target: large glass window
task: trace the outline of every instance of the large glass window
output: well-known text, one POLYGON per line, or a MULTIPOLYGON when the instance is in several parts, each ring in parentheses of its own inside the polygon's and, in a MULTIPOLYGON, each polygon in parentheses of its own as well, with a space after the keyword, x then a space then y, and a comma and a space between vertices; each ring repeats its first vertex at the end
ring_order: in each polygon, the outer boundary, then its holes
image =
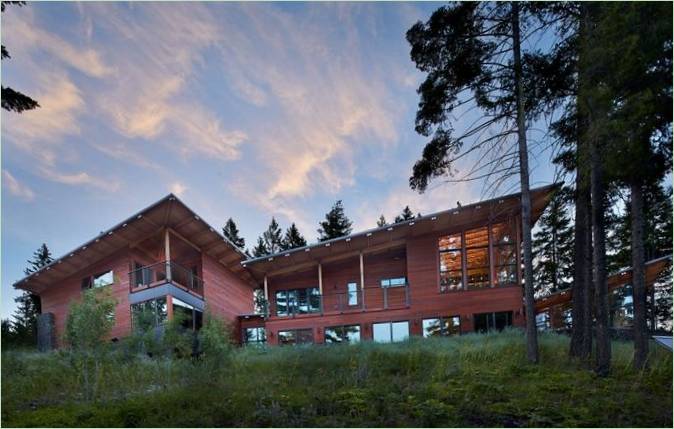
POLYGON ((516 229, 513 221, 492 225, 491 229, 492 237, 492 249, 493 253, 496 285, 499 286, 513 285, 517 284, 517 261, 515 233, 516 229))
POLYGON ((358 305, 358 284, 354 282, 351 282, 347 284, 348 296, 348 305, 350 306, 354 306, 358 305))
POLYGON ((388 343, 406 340, 409 336, 409 321, 398 321, 396 322, 373 323, 373 338, 375 342, 388 343))
POLYGON ((132 321, 134 328, 140 330, 145 330, 152 327, 158 326, 166 322, 168 316, 167 301, 165 296, 160 298, 154 299, 131 305, 132 321))
POLYGON ((181 324, 184 328, 197 331, 202 327, 203 321, 203 315, 202 311, 172 296, 173 314, 173 318, 179 318, 181 324))
POLYGON ((445 292, 455 290, 459 290, 463 288, 462 244, 462 235, 460 233, 451 235, 444 236, 439 239, 440 263, 440 286, 441 292, 445 292))
POLYGON ((460 335, 460 316, 452 316, 450 317, 446 317, 423 319, 422 324, 424 338, 425 337, 441 336, 460 335))
POLYGON ((316 286, 311 288, 296 289, 276 291, 276 312, 277 316, 290 316, 296 314, 303 314, 316 313, 320 312, 321 306, 321 298, 319 289, 316 286))
POLYGON ((104 287, 110 285, 114 284, 114 275, 112 269, 107 271, 83 278, 81 282, 81 288, 84 289, 104 287))
POLYGON ((476 289, 490 287, 490 277, 489 272, 490 268, 489 255, 489 241, 488 228, 484 227, 471 230, 465 232, 466 261, 467 271, 467 285, 469 289, 476 289))
POLYGON ((512 326, 512 318, 513 314, 510 310, 509 312, 483 313, 474 315, 474 328, 476 332, 487 332, 491 330, 496 330, 500 331, 509 326, 512 326))
POLYGON ((264 327, 253 327, 251 328, 245 328, 243 332, 243 343, 247 345, 260 345, 266 343, 266 333, 264 327))
POLYGON ((314 342, 313 333, 313 329, 296 329, 294 330, 287 330, 278 332, 278 341, 280 345, 289 345, 306 344, 310 344, 314 342))
POLYGON ((360 341, 360 325, 346 325, 342 326, 338 326, 330 327, 325 328, 324 335, 326 344, 339 343, 352 343, 360 341))

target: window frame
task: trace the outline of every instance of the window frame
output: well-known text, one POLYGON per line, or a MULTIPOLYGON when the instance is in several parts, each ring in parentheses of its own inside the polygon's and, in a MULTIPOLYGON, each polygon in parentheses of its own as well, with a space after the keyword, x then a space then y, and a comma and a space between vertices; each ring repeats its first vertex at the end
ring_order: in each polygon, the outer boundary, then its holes
POLYGON ((295 329, 286 329, 277 331, 277 342, 279 346, 291 345, 293 346, 311 344, 315 344, 315 337, 313 328, 297 328, 295 329), (300 332, 304 333, 309 332, 311 333, 311 342, 303 342, 299 343, 298 340, 300 337, 300 332), (292 333, 293 340, 292 343, 281 343, 281 336, 284 336, 289 333, 292 333))
POLYGON ((425 327, 424 326, 424 322, 432 320, 441 320, 440 331, 440 336, 454 336, 462 334, 461 327, 461 319, 460 315, 452 315, 448 316, 442 316, 422 318, 421 326, 422 328, 422 336, 425 338, 429 338, 435 335, 428 335, 425 327), (456 327, 456 333, 448 332, 445 327, 442 321, 446 321, 448 324, 452 324, 452 328, 456 327), (458 319, 458 325, 454 325, 453 322, 454 319, 458 319))
POLYGON ((325 344, 354 344, 362 341, 362 328, 361 324, 347 324, 349 325, 344 325, 328 326, 323 329, 324 333, 324 337, 323 342, 325 344), (351 328, 356 326, 358 329, 358 339, 353 341, 349 339, 345 332, 345 328, 351 328), (327 335, 327 330, 331 330, 335 331, 335 336, 340 339, 337 341, 327 341, 328 336, 327 335))
POLYGON ((360 302, 359 295, 359 286, 358 282, 352 281, 347 282, 347 302, 349 307, 359 306, 360 302), (351 288, 352 284, 354 286, 354 290, 352 292, 351 288), (351 301, 354 297, 353 302, 351 301))
POLYGON ((264 326, 257 326, 253 327, 244 327, 242 330, 242 342, 244 346, 258 346, 265 345, 267 341, 266 330, 264 326), (250 341, 247 331, 250 330, 256 330, 255 340, 250 341), (263 334, 260 337, 260 331, 263 334))
POLYGON ((314 314, 321 313, 321 295, 318 287, 310 287, 306 288, 299 288, 278 290, 274 292, 274 305, 276 317, 294 317, 298 315, 314 314), (282 315, 279 311, 279 295, 284 297, 286 311, 282 315), (302 291, 305 299, 304 304, 302 301, 302 293, 299 292, 302 291))
POLYGON ((81 283, 81 290, 90 289, 98 289, 113 285, 117 282, 115 280, 114 269, 111 268, 104 271, 101 271, 82 278, 81 283), (110 273, 111 282, 103 284, 95 284, 95 280, 102 277, 110 273))
POLYGON ((393 277, 380 278, 380 288, 384 289, 388 289, 401 287, 405 287, 408 285, 407 276, 397 276, 393 277), (401 283, 397 282, 392 284, 392 281, 398 281, 400 280, 404 281, 401 283))
POLYGON ((410 338, 410 320, 394 320, 392 321, 372 322, 371 326, 373 337, 373 341, 378 343, 385 344, 400 342, 404 342, 410 338), (393 341, 393 323, 407 323, 407 335, 404 339, 393 341), (375 329, 375 325, 388 325, 389 329, 389 341, 379 341, 375 339, 374 335, 375 329))

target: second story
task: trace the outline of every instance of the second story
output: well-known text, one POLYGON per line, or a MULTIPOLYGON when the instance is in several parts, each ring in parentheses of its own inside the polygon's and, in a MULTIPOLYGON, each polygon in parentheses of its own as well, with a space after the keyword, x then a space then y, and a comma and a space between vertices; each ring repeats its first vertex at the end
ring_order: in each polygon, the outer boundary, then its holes
MULTIPOLYGON (((455 308, 463 312, 496 301, 510 300, 510 307, 518 308, 522 305, 520 234, 520 193, 457 208, 267 256, 244 261, 243 265, 263 288, 266 301, 265 313, 269 321, 401 309, 422 312, 455 308)), ((532 190, 533 222, 543 212, 554 190, 552 186, 532 190)))

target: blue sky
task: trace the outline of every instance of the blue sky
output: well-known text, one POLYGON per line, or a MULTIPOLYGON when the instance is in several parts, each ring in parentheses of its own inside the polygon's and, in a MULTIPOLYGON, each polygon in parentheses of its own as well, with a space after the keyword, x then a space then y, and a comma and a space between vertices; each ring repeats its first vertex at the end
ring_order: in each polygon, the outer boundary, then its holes
MULTIPOLYGON (((480 184, 439 184, 421 196, 406 185, 413 165, 426 140, 413 131, 418 96, 415 91, 423 77, 410 61, 405 32, 416 20, 425 20, 440 3, 285 3, 220 4, 208 3, 44 3, 8 7, 2 18, 2 39, 12 58, 2 62, 2 82, 35 97, 43 107, 20 115, 2 110, 2 317, 7 317, 14 309, 12 283, 20 278, 31 253, 44 241, 57 257, 172 191, 214 226, 222 226, 228 217, 234 218, 249 246, 266 227, 273 214, 284 228, 294 221, 309 241, 315 241, 317 224, 336 199, 342 199, 356 230, 373 227, 381 212, 390 220, 406 205, 424 214, 480 199, 480 184)), ((532 161, 534 186, 552 182, 552 176, 544 153, 532 161)), ((501 193, 517 190, 506 186, 501 193)))

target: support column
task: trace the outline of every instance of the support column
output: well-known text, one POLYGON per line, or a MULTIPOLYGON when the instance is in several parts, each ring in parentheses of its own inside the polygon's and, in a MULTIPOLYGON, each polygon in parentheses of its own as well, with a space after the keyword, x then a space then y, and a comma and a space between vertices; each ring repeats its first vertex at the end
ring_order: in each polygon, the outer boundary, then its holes
POLYGON ((319 288, 319 292, 321 296, 323 295, 323 291, 322 272, 322 265, 320 262, 318 265, 318 276, 319 288))
POLYGON ((168 320, 172 320, 173 318, 173 310, 172 295, 168 295, 166 296, 167 306, 167 316, 168 320))
POLYGON ((264 277, 264 297, 267 302, 269 301, 268 290, 268 280, 266 274, 264 277))
POLYGON ((170 282, 172 278, 171 273, 171 264, 170 259, 171 261, 170 250, 170 243, 169 232, 168 227, 165 231, 164 243, 165 247, 165 254, 166 274, 166 278, 168 282, 170 282))
POLYGON ((364 264, 363 253, 362 250, 359 254, 360 277, 360 286, 361 290, 362 308, 364 310, 366 309, 365 298, 365 293, 364 272, 364 264))

